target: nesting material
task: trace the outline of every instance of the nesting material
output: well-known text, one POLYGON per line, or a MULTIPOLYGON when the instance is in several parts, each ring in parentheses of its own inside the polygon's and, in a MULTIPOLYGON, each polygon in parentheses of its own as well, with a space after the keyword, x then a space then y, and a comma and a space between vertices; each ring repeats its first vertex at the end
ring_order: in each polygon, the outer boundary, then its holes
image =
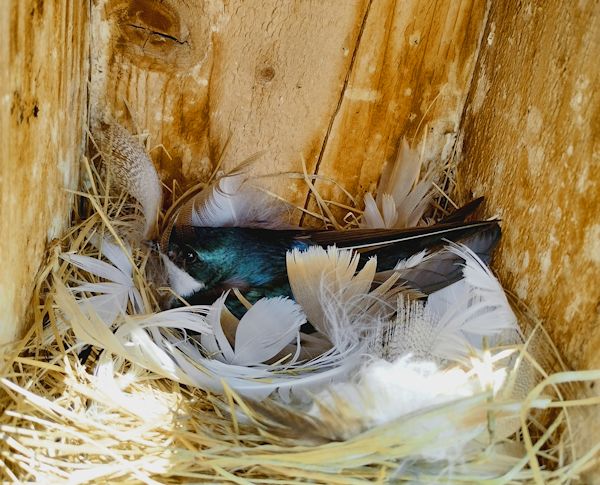
MULTIPOLYGON (((575 454, 570 416, 574 409, 589 409, 600 404, 599 399, 576 399, 578 383, 600 378, 600 371, 572 372, 566 371, 542 327, 518 303, 511 306, 497 280, 475 254, 456 244, 445 251, 466 261, 461 284, 421 302, 394 286, 399 275, 388 275, 375 291, 370 288, 376 272, 372 261, 357 272, 357 259, 350 251, 331 248, 288 253, 288 273, 296 301, 277 299, 257 302, 240 320, 232 315, 221 297, 214 305, 164 309, 166 301, 185 296, 168 287, 159 257, 140 241, 160 224, 164 233, 180 219, 202 224, 239 225, 254 217, 269 227, 286 213, 276 203, 266 212, 239 201, 266 198, 241 172, 218 178, 197 197, 177 198, 169 217, 155 219, 155 202, 128 196, 109 180, 116 171, 98 169, 102 164, 84 162, 87 175, 74 212, 74 225, 60 242, 51 246, 36 288, 32 325, 27 337, 6 356, 0 381, 3 414, 0 423, 3 439, 0 467, 7 480, 88 483, 100 481, 158 483, 193 481, 248 483, 352 483, 397 481, 435 483, 568 483, 592 466, 600 446, 575 454), (307 316, 325 340, 298 333, 307 316), (394 304, 393 322, 381 318, 382 308, 394 304), (257 342, 255 336, 266 326, 269 338, 257 342), (84 365, 78 357, 92 349, 84 365)), ((351 225, 398 226, 423 221, 426 203, 432 198, 432 173, 404 159, 411 182, 400 189, 386 187, 388 194, 366 199, 365 218, 355 206, 351 225)), ((421 254, 398 267, 398 273, 409 271, 431 255, 421 254)), ((322 219, 335 228, 333 213, 317 195, 322 219)), ((133 145, 130 135, 116 128, 121 140, 133 145)), ((402 163, 391 169, 394 180, 404 180, 397 172, 402 163)), ((115 161, 107 150, 104 165, 115 161)), ((415 157, 406 146, 403 157, 415 157)), ((141 174, 148 166, 134 167, 141 174)))

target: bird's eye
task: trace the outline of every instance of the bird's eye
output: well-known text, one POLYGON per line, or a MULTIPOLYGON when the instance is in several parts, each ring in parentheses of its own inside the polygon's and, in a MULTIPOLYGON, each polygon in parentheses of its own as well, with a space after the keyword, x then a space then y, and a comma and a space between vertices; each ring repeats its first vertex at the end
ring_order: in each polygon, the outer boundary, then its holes
POLYGON ((196 262, 197 260, 197 255, 194 251, 188 250, 184 255, 184 259, 187 264, 192 264, 196 262))

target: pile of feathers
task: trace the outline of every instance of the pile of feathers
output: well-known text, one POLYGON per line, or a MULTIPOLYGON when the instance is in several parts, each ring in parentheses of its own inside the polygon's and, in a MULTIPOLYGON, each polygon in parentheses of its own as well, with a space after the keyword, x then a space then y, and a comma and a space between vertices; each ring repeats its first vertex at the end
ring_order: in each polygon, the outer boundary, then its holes
MULTIPOLYGON (((357 228, 345 230, 305 229, 288 224, 289 207, 254 186, 244 167, 229 173, 219 173, 208 186, 185 193, 158 221, 162 205, 161 182, 142 144, 120 125, 104 125, 96 136, 105 171, 117 194, 123 189, 138 202, 144 221, 133 228, 104 221, 105 228, 88 239, 98 257, 69 252, 60 256, 89 277, 85 282, 75 276, 64 284, 57 281, 55 298, 66 324, 74 331, 82 358, 93 348, 100 352, 95 366, 120 358, 163 377, 215 393, 234 392, 251 407, 271 416, 274 422, 293 411, 304 428, 296 430, 318 441, 347 440, 400 419, 408 420, 416 436, 427 436, 432 444, 422 456, 429 460, 457 458, 468 448, 485 446, 483 437, 489 430, 489 414, 479 403, 494 400, 512 404, 504 410, 496 408, 495 435, 509 436, 519 428, 517 402, 535 384, 513 348, 524 340, 506 295, 488 265, 501 233, 498 220, 466 221, 478 206, 479 199, 435 222, 426 220, 433 196, 433 173, 423 169, 418 154, 403 143, 396 159, 383 174, 375 197, 367 193, 357 228), (170 290, 155 312, 146 287, 158 288, 166 283, 170 290), (419 414, 451 404, 453 411, 425 421, 419 414), (147 256, 142 266, 132 259, 133 251, 141 248, 147 256), (139 278, 150 280, 142 290, 139 278)), ((240 407, 236 419, 244 419, 244 408, 240 407)))

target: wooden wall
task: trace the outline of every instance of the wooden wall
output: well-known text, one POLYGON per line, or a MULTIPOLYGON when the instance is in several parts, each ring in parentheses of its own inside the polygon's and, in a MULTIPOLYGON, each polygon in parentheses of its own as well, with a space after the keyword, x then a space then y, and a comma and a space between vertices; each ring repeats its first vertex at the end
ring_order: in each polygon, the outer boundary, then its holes
MULTIPOLYGON (((229 169, 258 151, 266 151, 256 168, 257 174, 302 170, 301 157, 305 158, 309 171, 340 180, 355 195, 374 188, 384 161, 393 157, 402 135, 420 141, 425 127, 429 128, 426 151, 431 156, 450 156, 473 71, 486 13, 486 2, 480 0, 402 1, 389 0, 241 1, 198 0, 186 2, 141 0, 110 0, 93 4, 93 31, 92 112, 99 117, 107 114, 150 133, 150 145, 164 145, 169 155, 159 147, 152 153, 165 182, 173 177, 185 184, 208 175, 228 136, 232 135, 225 167, 229 169)), ((281 179, 264 180, 264 185, 299 205, 307 204, 308 193, 305 184, 281 179)), ((342 199, 342 194, 323 184, 320 189, 326 197, 342 199)))
POLYGON ((66 188, 76 189, 86 116, 86 88, 88 61, 88 8, 84 2, 66 0, 46 1, 22 0, 2 0, 0 4, 0 173, 0 256, 2 260, 0 283, 0 344, 11 342, 20 332, 30 300, 35 277, 43 257, 47 241, 59 235, 69 219, 70 203, 66 188))
POLYGON ((462 141, 458 167, 462 187, 488 197, 488 212, 496 212, 503 218, 504 235, 496 265, 503 283, 531 306, 546 322, 547 327, 570 364, 576 368, 600 368, 600 92, 600 3, 596 1, 568 2, 550 0, 543 2, 493 2, 461 131, 462 141))
MULTIPOLYGON (((576 369, 600 368, 600 95, 598 91, 600 84, 600 1, 565 2, 558 0, 492 3, 461 130, 461 142, 457 151, 459 181, 465 198, 468 190, 488 197, 486 212, 499 214, 503 220, 503 238, 494 266, 503 284, 524 300, 542 320, 568 365, 576 369)), ((570 425, 573 431, 576 457, 580 457, 599 442, 600 415, 597 406, 570 410, 570 425)), ((600 456, 595 465, 583 479, 584 483, 600 483, 600 456)), ((587 383, 587 393, 600 396, 600 382, 587 383)))

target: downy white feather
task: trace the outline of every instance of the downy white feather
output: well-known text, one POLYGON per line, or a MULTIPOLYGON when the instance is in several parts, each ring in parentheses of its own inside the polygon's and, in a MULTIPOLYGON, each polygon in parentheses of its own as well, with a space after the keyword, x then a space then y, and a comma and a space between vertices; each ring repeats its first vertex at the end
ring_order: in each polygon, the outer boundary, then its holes
POLYGON ((365 195, 365 207, 360 226, 366 228, 402 228, 416 226, 422 218, 431 200, 434 174, 428 170, 421 179, 421 160, 418 152, 410 148, 407 141, 403 139, 395 163, 385 166, 377 191, 376 199, 369 193, 365 195))
POLYGON ((399 299, 398 304, 398 317, 395 325, 385 330, 386 334, 384 338, 386 356, 392 359, 411 353, 417 357, 442 363, 448 360, 455 361, 463 361, 469 354, 471 348, 482 349, 484 337, 492 338, 499 335, 506 335, 505 331, 518 333, 517 321, 500 284, 483 262, 467 247, 454 244, 446 249, 465 259, 464 279, 430 295, 427 302, 399 299))
POLYGON ((285 208, 281 202, 247 183, 246 176, 242 173, 234 173, 230 175, 223 175, 210 187, 206 189, 191 201, 192 207, 190 224, 194 226, 213 227, 250 227, 281 228, 282 222, 282 216, 285 208))
POLYGON ((404 356, 392 362, 377 360, 366 363, 354 377, 347 382, 333 384, 321 392, 316 394, 309 414, 321 420, 323 425, 333 428, 332 433, 345 440, 374 427, 385 425, 399 419, 410 416, 411 432, 417 436, 428 436, 428 443, 439 443, 439 447, 430 445, 422 453, 421 458, 429 460, 456 460, 460 458, 467 445, 485 430, 488 416, 478 400, 470 402, 470 398, 498 391, 506 380, 506 370, 495 364, 495 359, 473 359, 473 367, 466 370, 456 367, 444 370, 432 362, 416 361, 410 356, 404 356), (459 404, 453 412, 435 413, 435 408, 451 402, 459 404), (335 422, 331 421, 330 416, 336 416, 335 422), (433 434, 438 439, 430 439, 433 434))

